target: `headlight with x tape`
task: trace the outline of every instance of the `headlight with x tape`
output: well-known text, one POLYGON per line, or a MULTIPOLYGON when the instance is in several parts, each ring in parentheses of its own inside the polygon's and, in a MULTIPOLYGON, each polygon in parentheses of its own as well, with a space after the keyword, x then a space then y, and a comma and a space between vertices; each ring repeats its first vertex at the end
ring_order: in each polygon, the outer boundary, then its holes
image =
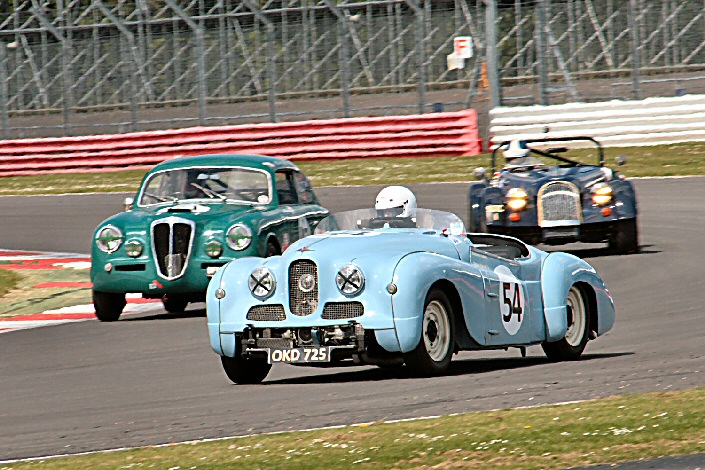
POLYGON ((254 297, 264 300, 274 293, 276 286, 276 282, 272 273, 266 267, 261 267, 254 270, 250 275, 248 282, 249 289, 254 297))
POLYGON ((341 293, 348 296, 357 295, 363 288, 365 280, 363 273, 358 267, 353 264, 347 264, 340 269, 336 276, 336 284, 341 293))

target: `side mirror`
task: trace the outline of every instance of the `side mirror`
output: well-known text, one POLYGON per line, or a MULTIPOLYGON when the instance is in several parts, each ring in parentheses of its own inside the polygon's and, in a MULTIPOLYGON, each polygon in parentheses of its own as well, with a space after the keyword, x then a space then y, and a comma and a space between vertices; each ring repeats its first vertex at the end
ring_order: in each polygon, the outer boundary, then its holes
POLYGON ((481 167, 477 167, 473 172, 473 176, 478 180, 484 180, 486 176, 486 172, 485 168, 481 167))
POLYGON ((134 202, 134 198, 132 197, 126 197, 124 201, 124 209, 125 211, 129 211, 133 208, 134 202))
POLYGON ((616 159, 616 163, 618 166, 622 166, 627 163, 627 157, 625 156, 617 156, 616 159))

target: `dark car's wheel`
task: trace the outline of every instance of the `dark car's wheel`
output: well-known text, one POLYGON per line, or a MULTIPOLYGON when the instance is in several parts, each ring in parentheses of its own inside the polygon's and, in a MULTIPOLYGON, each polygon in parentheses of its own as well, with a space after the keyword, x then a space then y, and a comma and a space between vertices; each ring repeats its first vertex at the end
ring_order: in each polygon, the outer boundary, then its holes
POLYGON ((162 297, 162 302, 164 307, 167 312, 172 313, 179 313, 184 311, 188 305, 188 301, 184 297, 177 295, 167 294, 162 297))
POLYGON ((106 322, 110 322, 118 320, 126 304, 126 297, 124 293, 109 293, 92 291, 92 295, 95 312, 96 317, 101 321, 106 322))
POLYGON ((233 383, 240 384, 260 384, 268 374, 272 366, 263 359, 250 359, 242 357, 239 353, 234 357, 221 356, 221 360, 223 368, 227 376, 233 383))
POLYGON ((584 292, 579 286, 573 285, 568 294, 567 303, 568 328, 564 338, 555 342, 546 342, 541 345, 547 357, 554 361, 558 361, 575 360, 579 359, 586 346, 590 329, 589 320, 589 312, 584 292))
POLYGON ((636 253, 639 249, 638 240, 638 231, 637 218, 620 221, 615 232, 609 240, 609 247, 610 251, 620 254, 636 253))
POLYGON ((453 324, 452 309, 447 297, 440 289, 434 288, 429 291, 425 301, 421 337, 418 345, 414 350, 404 355, 404 362, 416 373, 424 375, 435 375, 445 372, 450 364, 455 345, 453 324))

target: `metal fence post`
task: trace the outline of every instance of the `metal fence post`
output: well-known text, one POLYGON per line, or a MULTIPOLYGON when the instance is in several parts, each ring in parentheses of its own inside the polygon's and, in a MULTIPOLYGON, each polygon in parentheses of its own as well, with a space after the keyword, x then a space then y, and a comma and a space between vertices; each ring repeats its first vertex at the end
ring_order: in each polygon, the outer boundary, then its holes
POLYGON ((2 135, 4 139, 9 139, 9 122, 8 105, 9 97, 7 55, 7 50, 6 52, 7 45, 4 41, 0 41, 0 103, 2 118, 2 128, 3 132, 2 135))
MULTIPOLYGON (((101 11, 118 29, 126 38, 131 52, 132 58, 128 59, 128 70, 126 77, 130 85, 129 90, 130 97, 129 97, 131 116, 131 131, 135 132, 138 118, 137 113, 137 101, 138 89, 136 85, 136 81, 138 76, 138 72, 136 64, 137 57, 136 53, 137 49, 135 45, 134 35, 122 23, 103 3, 102 0, 94 0, 96 4, 101 11)), ((124 50, 120 52, 126 57, 129 56, 124 50)))
POLYGON ((497 33, 496 29, 497 13, 497 5, 496 0, 485 0, 486 44, 487 76, 490 90, 490 109, 501 106, 501 83, 499 75, 499 61, 497 47, 497 33))
POLYGON ((536 53, 538 65, 540 104, 544 105, 549 105, 548 88, 548 67, 546 55, 546 41, 545 43, 546 33, 545 29, 546 23, 546 14, 545 10, 546 4, 545 0, 537 0, 535 8, 536 21, 534 34, 535 34, 536 53))
POLYGON ((71 108, 73 101, 71 63, 72 52, 67 40, 61 33, 43 14, 40 10, 36 0, 32 0, 33 5, 29 10, 36 17, 43 27, 59 40, 61 44, 62 79, 63 109, 63 127, 65 136, 71 136, 72 132, 70 119, 71 115, 71 108))
POLYGON ((196 59, 198 78, 198 84, 197 86, 198 94, 199 125, 206 125, 206 87, 205 64, 205 52, 204 37, 202 29, 172 0, 165 0, 169 6, 188 26, 195 34, 196 38, 196 59))
POLYGON ((417 80, 419 114, 423 114, 425 111, 426 73, 425 66, 425 48, 424 43, 425 35, 424 8, 419 5, 416 0, 404 0, 414 10, 416 21, 416 42, 418 67, 417 80))
POLYGON ((267 18, 250 0, 243 0, 243 4, 261 21, 266 25, 267 35, 267 60, 268 82, 268 93, 269 115, 270 121, 274 123, 278 122, 278 118, 276 108, 276 78, 275 47, 276 43, 275 32, 275 24, 267 18))
POLYGON ((635 0, 629 0, 628 7, 628 19, 630 32, 631 42, 632 71, 631 75, 632 81, 632 87, 633 95, 635 100, 641 100, 640 77, 640 68, 641 64, 639 50, 639 43, 640 45, 638 25, 636 19, 637 9, 635 0))
POLYGON ((341 86, 341 92, 343 103, 343 113, 346 118, 350 117, 349 67, 348 38, 348 29, 346 25, 347 18, 337 6, 330 0, 324 0, 324 2, 337 18, 338 28, 339 52, 339 70, 341 86))

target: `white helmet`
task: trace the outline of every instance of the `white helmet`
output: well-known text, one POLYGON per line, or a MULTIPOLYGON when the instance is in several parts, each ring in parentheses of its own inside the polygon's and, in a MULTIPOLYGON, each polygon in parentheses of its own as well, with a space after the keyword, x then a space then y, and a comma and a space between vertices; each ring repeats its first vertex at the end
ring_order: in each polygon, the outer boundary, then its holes
POLYGON ((530 150, 525 141, 521 140, 514 140, 509 143, 508 148, 503 152, 505 159, 510 162, 516 159, 524 158, 529 154, 530 150))
POLYGON ((401 186, 388 186, 380 191, 376 199, 375 208, 377 211, 377 216, 386 218, 391 217, 416 217, 417 205, 415 196, 412 191, 405 187, 401 186))

